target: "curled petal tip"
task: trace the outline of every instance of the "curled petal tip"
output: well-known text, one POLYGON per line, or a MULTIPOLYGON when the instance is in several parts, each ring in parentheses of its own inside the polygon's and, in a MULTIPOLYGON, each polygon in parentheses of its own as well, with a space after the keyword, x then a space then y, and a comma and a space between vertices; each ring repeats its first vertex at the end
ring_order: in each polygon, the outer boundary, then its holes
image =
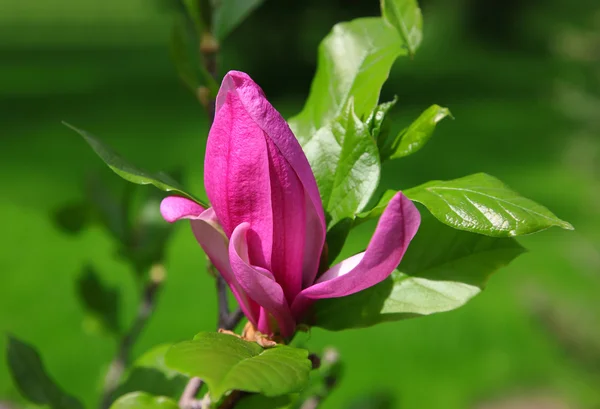
POLYGON ((160 210, 162 216, 167 222, 172 223, 181 219, 188 219, 198 217, 205 209, 197 203, 187 198, 179 196, 168 196, 161 201, 160 210))

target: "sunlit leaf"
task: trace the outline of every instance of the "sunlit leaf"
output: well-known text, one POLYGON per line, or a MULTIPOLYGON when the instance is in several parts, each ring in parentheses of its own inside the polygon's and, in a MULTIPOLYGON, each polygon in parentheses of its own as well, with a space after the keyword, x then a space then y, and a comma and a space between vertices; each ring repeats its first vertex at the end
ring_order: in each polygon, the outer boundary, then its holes
POLYGON ((384 19, 396 28, 407 45, 410 55, 414 55, 422 40, 422 16, 421 11, 416 0, 381 0, 381 8, 384 19))
POLYGON ((394 107, 397 102, 397 96, 392 101, 386 102, 378 105, 367 119, 366 123, 369 129, 371 135, 376 142, 380 151, 387 140, 389 136, 391 121, 388 114, 390 110, 394 107))
POLYGON ((113 150, 91 134, 66 123, 64 124, 80 134, 96 153, 117 175, 130 182, 141 185, 150 184, 164 191, 175 192, 191 199, 204 206, 207 206, 198 199, 186 191, 177 182, 167 175, 161 172, 155 174, 141 169, 131 164, 113 150))
POLYGON ((38 405, 45 405, 53 409, 83 409, 83 405, 75 398, 64 392, 49 376, 46 372, 44 366, 38 353, 33 347, 9 335, 8 337, 7 356, 7 361, 13 381, 23 396, 29 401, 38 405))
POLYGON ((405 195, 412 200, 423 204, 438 219, 444 223, 457 229, 464 230, 497 237, 508 237, 533 233, 554 226, 572 230, 572 225, 560 219, 545 207, 533 201, 522 196, 510 189, 499 180, 489 175, 483 173, 480 173, 449 181, 431 181, 419 186, 404 191, 405 195))
POLYGON ((383 160, 390 159, 394 159, 410 155, 421 149, 427 142, 433 134, 437 124, 446 117, 451 115, 449 109, 436 105, 432 105, 419 116, 411 125, 400 132, 396 137, 383 147, 381 155, 383 160))
POLYGON ((311 86, 310 94, 302 111, 296 116, 289 120, 289 124, 303 146, 312 165, 316 162, 312 157, 319 144, 315 139, 317 130, 336 118, 347 105, 350 98, 354 98, 356 116, 362 118, 371 113, 377 105, 381 88, 388 77, 392 65, 396 58, 407 53, 404 43, 393 28, 380 17, 360 18, 352 21, 337 24, 321 43, 318 50, 317 70, 311 86))
POLYGON ((263 349, 256 343, 246 341, 229 334, 201 332, 191 341, 186 341, 173 345, 166 355, 166 363, 169 367, 187 375, 200 377, 206 382, 213 400, 217 400, 226 392, 230 390, 238 390, 261 393, 269 397, 283 395, 301 390, 306 385, 311 367, 311 363, 307 358, 309 351, 282 345, 267 349, 263 349))
POLYGON ((312 324, 332 330, 370 326, 382 322, 399 320, 452 310, 460 307, 482 291, 489 277, 501 267, 506 265, 525 250, 512 238, 495 238, 453 229, 442 224, 430 216, 425 215, 419 230, 409 247, 399 267, 390 277, 379 284, 356 294, 345 297, 318 301, 313 308, 312 324))

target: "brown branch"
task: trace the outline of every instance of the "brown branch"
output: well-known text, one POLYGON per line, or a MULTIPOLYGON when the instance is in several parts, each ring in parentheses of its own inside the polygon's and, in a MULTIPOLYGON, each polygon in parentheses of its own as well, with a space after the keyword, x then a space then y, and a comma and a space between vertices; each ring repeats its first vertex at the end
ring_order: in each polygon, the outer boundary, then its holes
POLYGON ((164 267, 159 264, 155 264, 151 269, 149 275, 150 276, 143 290, 137 314, 130 328, 120 340, 117 353, 110 365, 106 376, 105 377, 101 404, 101 408, 108 408, 112 402, 113 395, 119 385, 122 376, 129 361, 131 349, 141 334, 147 323, 155 307, 157 293, 159 292, 166 275, 164 267))

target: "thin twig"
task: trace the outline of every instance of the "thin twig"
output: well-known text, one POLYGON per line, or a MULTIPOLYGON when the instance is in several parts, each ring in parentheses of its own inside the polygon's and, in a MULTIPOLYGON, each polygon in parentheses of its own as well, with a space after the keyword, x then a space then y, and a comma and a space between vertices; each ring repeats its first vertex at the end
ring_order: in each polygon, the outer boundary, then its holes
POLYGON ((129 361, 131 349, 144 329, 155 307, 156 296, 164 281, 165 277, 165 271, 162 265, 157 264, 152 267, 149 279, 144 288, 136 316, 130 328, 124 336, 120 340, 117 353, 110 365, 105 379, 101 404, 101 408, 108 408, 112 402, 113 395, 119 385, 119 383, 129 361))

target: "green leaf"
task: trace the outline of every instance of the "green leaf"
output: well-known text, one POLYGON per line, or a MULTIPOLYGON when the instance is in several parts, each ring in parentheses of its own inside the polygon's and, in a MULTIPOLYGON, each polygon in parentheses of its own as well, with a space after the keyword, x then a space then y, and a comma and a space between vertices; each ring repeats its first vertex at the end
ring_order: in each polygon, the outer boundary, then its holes
POLYGON ((207 17, 205 14, 200 0, 181 0, 184 6, 188 16, 192 22, 196 31, 199 37, 206 29, 207 17))
POLYGON ((235 405, 235 409, 291 409, 291 404, 296 398, 295 394, 291 395, 285 395, 274 397, 268 397, 258 394, 250 394, 241 398, 241 400, 235 405))
POLYGON ((306 385, 311 367, 311 362, 307 359, 308 351, 282 345, 267 349, 264 349, 255 343, 246 341, 228 334, 203 332, 196 335, 194 340, 178 343, 171 347, 166 356, 166 364, 171 368, 179 371, 189 376, 196 376, 201 378, 207 383, 212 399, 217 400, 226 392, 230 390, 238 390, 261 393, 269 397, 283 395, 301 390, 306 385))
POLYGON ((109 186, 101 179, 97 176, 93 176, 87 180, 86 187, 86 198, 94 215, 97 219, 122 246, 128 242, 130 233, 130 224, 127 216, 127 212, 129 205, 129 200, 134 186, 123 180, 117 180, 109 186))
POLYGON ((121 397, 110 406, 110 409, 179 409, 178 404, 173 400, 169 398, 161 396, 154 396, 144 392, 133 392, 121 397))
POLYGON ((170 48, 171 56, 178 74, 183 83, 195 94, 197 91, 200 84, 193 60, 190 55, 188 44, 188 32, 187 34, 185 23, 183 19, 177 19, 174 24, 171 35, 170 48))
POLYGON ((379 181, 381 167, 376 139, 382 131, 383 118, 394 102, 377 107, 380 91, 396 58, 407 53, 406 48, 398 33, 381 18, 361 18, 348 22, 337 24, 319 46, 317 69, 306 104, 301 112, 288 122, 301 144, 315 175, 327 217, 328 230, 337 230, 326 239, 333 255, 341 248, 356 213, 364 210, 379 181))
POLYGON ((389 135, 390 129, 390 122, 388 112, 394 107, 397 102, 397 97, 396 95, 392 101, 391 101, 380 104, 376 107, 366 121, 368 127, 371 135, 376 142, 380 150, 380 152, 389 135))
POLYGON ((65 393, 48 375, 45 370, 38 352, 31 346, 9 335, 8 337, 7 356, 7 360, 11 375, 15 384, 25 398, 31 402, 40 405, 46 405, 53 409, 83 409, 83 405, 75 398, 65 393))
POLYGON ((120 331, 118 318, 119 298, 119 293, 117 289, 107 287, 101 280, 97 273, 92 266, 89 265, 84 267, 82 273, 77 282, 77 288, 80 301, 88 313, 101 323, 102 327, 113 334, 119 334, 120 331))
POLYGON ((448 181, 431 181, 422 185, 404 191, 405 196, 424 205, 437 219, 454 228, 497 237, 509 237, 533 233, 554 226, 572 230, 572 225, 558 218, 546 208, 529 199, 523 197, 511 190, 499 180, 483 172, 457 179, 448 181))
POLYGON ((357 225, 361 223, 375 218, 379 218, 387 206, 389 202, 398 191, 392 190, 386 190, 375 206, 369 210, 361 213, 357 215, 354 225, 357 225))
POLYGON ((352 21, 337 24, 321 43, 318 50, 317 70, 311 86, 310 94, 302 111, 288 122, 305 151, 312 166, 317 162, 313 156, 317 152, 319 145, 317 130, 335 120, 348 104, 352 96, 355 102, 355 113, 360 119, 368 116, 376 107, 381 89, 396 58, 407 53, 404 43, 393 28, 378 17, 360 18, 352 21))
POLYGON ((357 117, 354 111, 353 98, 336 121, 329 126, 320 129, 314 141, 318 141, 319 145, 318 153, 313 154, 313 158, 317 158, 317 166, 313 168, 323 202, 323 206, 328 219, 328 223, 330 227, 345 218, 352 217, 367 205, 379 182, 381 168, 377 146, 370 136, 368 126, 357 117))
POLYGON ((61 207, 54 212, 53 218, 58 227, 70 234, 77 234, 89 224, 92 218, 92 213, 89 205, 85 202, 69 203, 61 207))
POLYGON ((335 299, 320 300, 314 305, 312 320, 313 325, 333 330, 370 326, 382 322, 399 320, 452 310, 460 307, 482 291, 489 277, 501 267, 506 265, 525 250, 512 238, 495 238, 453 229, 442 224, 430 216, 424 215, 420 229, 410 245, 398 269, 387 279, 375 286, 353 295, 335 299))
POLYGON ((130 182, 142 185, 151 184, 160 189, 168 192, 172 191, 187 197, 204 206, 208 206, 194 196, 186 192, 177 182, 167 175, 161 172, 156 174, 145 171, 133 165, 128 162, 113 150, 91 134, 83 130, 77 128, 63 121, 64 124, 80 134, 96 153, 117 175, 130 182))
POLYGON ((263 0, 221 0, 218 4, 214 12, 213 31, 218 41, 223 41, 227 35, 231 32, 258 7, 265 1, 263 0))
POLYGON ((381 8, 384 19, 392 25, 398 32, 407 45, 410 55, 414 55, 422 40, 422 16, 421 11, 416 0, 381 0, 381 8))
POLYGON ((130 211, 133 221, 128 245, 126 249, 128 259, 134 263, 138 271, 143 272, 147 271, 154 264, 163 262, 167 244, 173 230, 163 219, 160 212, 160 203, 162 199, 162 195, 159 191, 143 189, 136 198, 136 203, 131 207, 130 211))
POLYGON ((446 117, 451 115, 450 111, 446 108, 436 105, 432 105, 419 116, 411 125, 400 132, 389 145, 385 146, 382 151, 382 160, 401 158, 412 154, 418 151, 426 144, 433 134, 436 126, 440 121, 446 117))
POLYGON ((165 362, 165 355, 172 344, 164 344, 154 347, 146 352, 134 362, 127 375, 125 382, 119 386, 114 395, 116 397, 135 391, 140 391, 162 396, 175 397, 179 397, 183 391, 187 383, 187 378, 176 371, 169 368, 165 362))

